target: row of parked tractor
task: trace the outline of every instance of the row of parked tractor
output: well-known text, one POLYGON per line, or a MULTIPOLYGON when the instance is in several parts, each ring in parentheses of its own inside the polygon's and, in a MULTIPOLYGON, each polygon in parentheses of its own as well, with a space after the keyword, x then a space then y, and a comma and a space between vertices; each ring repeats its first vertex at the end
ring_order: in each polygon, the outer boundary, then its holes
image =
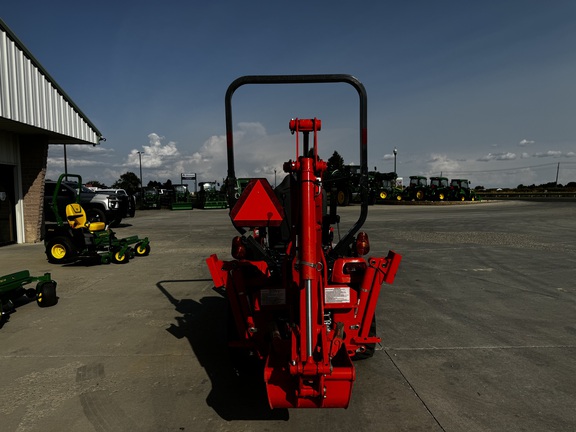
POLYGON ((225 195, 221 190, 218 182, 215 181, 211 182, 201 182, 198 186, 198 191, 194 192, 190 191, 187 184, 175 184, 169 189, 148 188, 144 193, 141 202, 141 209, 160 209, 163 207, 173 210, 190 210, 194 208, 205 209, 222 209, 228 207, 225 195))
MULTIPOLYGON (((406 187, 402 187, 395 172, 383 173, 371 170, 368 174, 369 202, 372 204, 383 203, 390 200, 395 201, 474 201, 479 198, 471 187, 468 179, 457 178, 450 180, 446 177, 438 176, 428 178, 423 176, 410 176, 410 181, 406 187)), ((324 179, 324 186, 326 190, 337 194, 337 202, 339 206, 345 206, 351 203, 360 201, 360 190, 359 186, 360 176, 360 167, 356 165, 347 165, 340 169, 335 170, 326 175, 324 179)))
POLYGON ((410 176, 410 182, 405 189, 396 187, 394 191, 389 194, 387 190, 380 190, 379 198, 383 200, 390 199, 414 201, 474 201, 479 198, 470 186, 469 180, 459 178, 450 180, 446 177, 437 176, 428 178, 421 176, 410 176))

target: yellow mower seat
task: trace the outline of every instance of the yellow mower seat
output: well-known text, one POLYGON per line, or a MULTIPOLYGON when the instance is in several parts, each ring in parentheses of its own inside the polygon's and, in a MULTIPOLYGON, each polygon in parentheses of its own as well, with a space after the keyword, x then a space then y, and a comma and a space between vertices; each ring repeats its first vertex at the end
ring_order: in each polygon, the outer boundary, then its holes
POLYGON ((86 214, 84 210, 80 204, 74 203, 66 205, 66 214, 67 220, 71 228, 75 229, 82 228, 87 228, 90 232, 101 231, 105 229, 105 222, 88 222, 86 214))

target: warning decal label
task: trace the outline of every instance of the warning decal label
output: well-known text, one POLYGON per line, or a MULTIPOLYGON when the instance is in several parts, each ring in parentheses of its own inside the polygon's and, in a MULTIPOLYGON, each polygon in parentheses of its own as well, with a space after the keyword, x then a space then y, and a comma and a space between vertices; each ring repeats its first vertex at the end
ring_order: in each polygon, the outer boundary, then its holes
POLYGON ((329 288, 325 288, 325 304, 333 304, 350 303, 350 287, 331 287, 329 288))

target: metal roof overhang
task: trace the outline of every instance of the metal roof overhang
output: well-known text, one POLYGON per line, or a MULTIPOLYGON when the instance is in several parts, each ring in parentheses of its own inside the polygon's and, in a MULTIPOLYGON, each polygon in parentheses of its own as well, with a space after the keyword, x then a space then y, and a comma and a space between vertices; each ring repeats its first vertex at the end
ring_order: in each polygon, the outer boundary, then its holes
MULTIPOLYGON (((42 135, 48 137, 48 144, 86 144, 97 145, 97 143, 95 142, 69 136, 52 131, 36 127, 19 122, 0 117, 0 130, 2 130, 20 135, 42 135)), ((98 136, 98 140, 102 140, 104 139, 98 136)))
MULTIPOLYGON (((6 34, 7 40, 11 40, 16 50, 20 51, 23 57, 16 53, 11 57, 4 56, 4 60, 13 62, 15 56, 22 62, 29 62, 34 71, 21 74, 17 77, 26 80, 26 85, 36 77, 38 81, 45 80, 46 84, 42 87, 44 95, 38 90, 41 86, 35 85, 36 94, 24 96, 21 90, 9 89, 9 91, 16 92, 14 97, 21 105, 30 103, 31 98, 37 106, 42 100, 47 105, 47 101, 41 98, 49 97, 52 104, 47 110, 53 110, 50 114, 28 109, 26 118, 19 118, 20 112, 16 110, 4 116, 0 107, 0 130, 3 130, 24 135, 47 135, 49 144, 89 144, 96 145, 104 139, 101 133, 96 127, 44 68, 40 63, 0 18, 0 30, 6 34), (59 105, 54 108, 53 104, 59 105), (50 121, 46 120, 50 116, 50 121)), ((7 91, 7 86, 15 83, 13 79, 9 84, 3 83, 3 90, 7 91)), ((11 64, 5 67, 15 66, 11 64)))

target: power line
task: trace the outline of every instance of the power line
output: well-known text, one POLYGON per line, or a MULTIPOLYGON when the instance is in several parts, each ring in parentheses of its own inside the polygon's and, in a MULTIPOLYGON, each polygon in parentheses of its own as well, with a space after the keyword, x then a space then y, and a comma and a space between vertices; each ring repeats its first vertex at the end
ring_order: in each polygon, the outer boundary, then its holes
POLYGON ((556 166, 559 164, 566 165, 576 165, 576 162, 556 162, 552 163, 548 163, 523 167, 511 168, 507 168, 487 170, 470 170, 448 171, 442 171, 445 173, 451 174, 474 173, 479 173, 502 172, 507 172, 514 173, 525 170, 529 169, 556 166))

